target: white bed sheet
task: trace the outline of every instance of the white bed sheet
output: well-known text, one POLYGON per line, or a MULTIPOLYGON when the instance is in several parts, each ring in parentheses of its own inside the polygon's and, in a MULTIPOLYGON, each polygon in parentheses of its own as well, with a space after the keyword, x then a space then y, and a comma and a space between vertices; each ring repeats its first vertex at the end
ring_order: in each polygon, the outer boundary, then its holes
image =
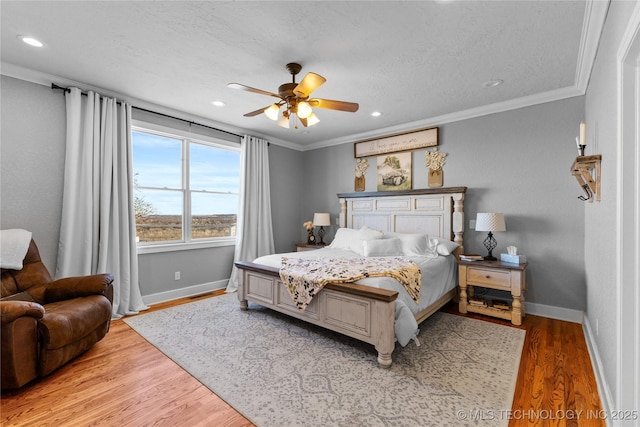
MULTIPOLYGON (((404 346, 418 334, 418 325, 415 319, 415 315, 430 305, 447 292, 457 286, 457 264, 454 256, 442 256, 418 256, 404 257, 415 262, 421 269, 422 279, 419 304, 415 303, 397 280, 389 277, 378 277, 359 280, 354 283, 397 291, 395 331, 397 341, 404 346)), ((254 263, 265 265, 281 269, 281 261, 283 257, 308 259, 355 258, 362 257, 358 253, 348 250, 326 247, 319 250, 273 254, 257 258, 254 263)))

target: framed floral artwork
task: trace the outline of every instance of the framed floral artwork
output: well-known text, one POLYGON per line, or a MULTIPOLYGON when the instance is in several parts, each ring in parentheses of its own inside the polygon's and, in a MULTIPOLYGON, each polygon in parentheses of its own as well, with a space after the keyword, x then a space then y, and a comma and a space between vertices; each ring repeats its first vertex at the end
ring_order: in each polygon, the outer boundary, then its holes
POLYGON ((377 157, 377 191, 391 191, 408 190, 412 189, 412 152, 400 152, 377 157))

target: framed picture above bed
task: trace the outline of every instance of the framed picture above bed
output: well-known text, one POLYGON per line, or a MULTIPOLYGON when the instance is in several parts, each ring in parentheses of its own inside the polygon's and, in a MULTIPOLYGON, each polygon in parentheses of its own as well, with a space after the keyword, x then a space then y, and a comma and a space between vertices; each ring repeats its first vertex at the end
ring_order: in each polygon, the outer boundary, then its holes
POLYGON ((412 152, 400 152, 377 157, 377 191, 395 191, 408 190, 412 189, 412 152))

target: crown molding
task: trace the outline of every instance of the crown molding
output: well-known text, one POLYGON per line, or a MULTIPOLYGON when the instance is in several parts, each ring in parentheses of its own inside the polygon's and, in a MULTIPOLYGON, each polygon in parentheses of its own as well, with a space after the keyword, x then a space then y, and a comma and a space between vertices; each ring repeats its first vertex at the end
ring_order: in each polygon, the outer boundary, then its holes
POLYGON ((586 4, 576 69, 575 86, 584 93, 586 93, 593 66, 607 15, 610 2, 609 0, 587 0, 586 4))
POLYGON ((304 151, 317 149, 337 145, 385 136, 398 133, 402 133, 418 129, 475 118, 488 115, 522 108, 584 95, 585 92, 572 86, 555 90, 510 100, 446 114, 404 124, 378 129, 374 131, 361 133, 338 138, 306 146, 304 151))
MULTIPOLYGON (((373 131, 349 135, 309 145, 303 145, 265 135, 251 132, 253 136, 261 137, 276 145, 298 151, 307 151, 384 136, 397 133, 401 133, 417 129, 465 120, 535 105, 569 98, 584 95, 585 91, 579 90, 576 86, 564 88, 492 104, 424 119, 389 127, 377 129, 373 131)), ((243 135, 248 131, 200 117, 192 115, 131 97, 123 94, 88 85, 80 82, 7 63, 0 62, 0 74, 11 77, 50 87, 52 82, 64 87, 73 86, 85 91, 90 90, 125 101, 132 105, 206 125, 243 135)))
MULTIPOLYGON (((178 118, 212 127, 240 135, 244 135, 248 134, 247 130, 231 126, 227 124, 214 121, 200 116, 194 115, 162 106, 129 96, 121 93, 90 85, 66 78, 46 73, 5 62, 0 62, 0 74, 9 77, 49 87, 54 83, 63 87, 76 87, 84 91, 93 91, 105 96, 109 96, 128 103, 135 107, 146 109, 178 118)), ((251 132, 252 136, 263 138, 274 144, 302 152, 302 147, 298 144, 293 143, 266 135, 255 132, 251 132)))

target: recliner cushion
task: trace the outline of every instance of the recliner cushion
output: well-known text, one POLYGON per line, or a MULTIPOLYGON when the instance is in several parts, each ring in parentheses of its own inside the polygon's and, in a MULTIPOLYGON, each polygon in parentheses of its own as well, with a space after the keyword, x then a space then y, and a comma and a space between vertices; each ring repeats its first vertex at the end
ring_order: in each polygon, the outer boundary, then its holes
POLYGON ((2 326, 0 335, 1 343, 1 358, 2 362, 1 381, 2 389, 9 388, 16 388, 21 387, 36 377, 38 369, 37 362, 38 352, 37 329, 37 319, 30 316, 25 316, 2 326))
POLYGON ((45 313, 39 324, 39 331, 41 339, 41 349, 46 350, 57 349, 78 341, 91 333, 105 323, 105 319, 111 319, 111 305, 108 299, 102 295, 90 296, 46 304, 45 313))

